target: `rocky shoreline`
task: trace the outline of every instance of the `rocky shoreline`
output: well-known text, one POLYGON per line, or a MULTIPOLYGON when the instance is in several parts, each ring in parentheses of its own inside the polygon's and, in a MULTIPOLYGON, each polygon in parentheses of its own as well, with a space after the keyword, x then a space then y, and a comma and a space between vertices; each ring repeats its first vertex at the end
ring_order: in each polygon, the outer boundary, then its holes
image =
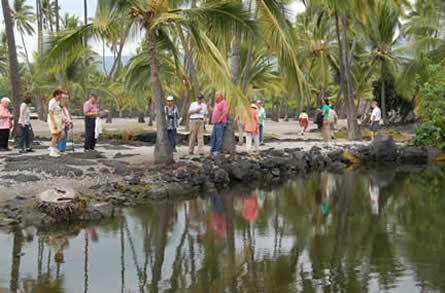
POLYGON ((440 155, 440 151, 434 148, 416 147, 395 144, 391 137, 381 134, 374 143, 366 145, 347 145, 340 148, 327 145, 314 146, 308 151, 300 148, 270 149, 254 153, 238 153, 231 155, 221 155, 198 157, 181 157, 173 164, 167 167, 157 167, 149 169, 138 168, 118 159, 126 156, 117 152, 111 161, 100 153, 77 153, 54 160, 43 155, 30 157, 6 157, 3 173, 10 171, 11 175, 5 175, 16 180, 24 180, 30 184, 44 177, 77 180, 88 185, 88 192, 76 190, 77 196, 83 204, 79 205, 80 208, 63 217, 43 209, 36 196, 32 197, 17 196, 0 204, 0 229, 10 229, 17 225, 49 226, 61 221, 98 221, 113 217, 113 208, 139 205, 154 200, 164 200, 174 198, 185 198, 226 191, 234 185, 256 183, 271 185, 284 179, 316 172, 328 171, 333 172, 340 171, 349 166, 370 166, 383 164, 400 165, 407 164, 426 165, 440 155))

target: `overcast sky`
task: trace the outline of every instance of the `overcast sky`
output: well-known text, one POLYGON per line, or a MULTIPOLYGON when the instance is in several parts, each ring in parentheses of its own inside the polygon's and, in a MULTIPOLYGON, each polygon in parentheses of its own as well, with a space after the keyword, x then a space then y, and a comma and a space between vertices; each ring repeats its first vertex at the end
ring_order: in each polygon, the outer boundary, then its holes
MULTIPOLYGON (((67 13, 78 16, 82 22, 84 18, 83 13, 84 9, 83 4, 84 0, 59 0, 59 5, 61 9, 60 15, 67 13)), ((304 6, 302 5, 300 1, 295 0, 288 7, 288 14, 289 19, 294 20, 296 14, 304 10, 304 6)), ((37 49, 37 39, 36 35, 34 36, 27 36, 25 40, 28 51, 31 58, 33 54, 31 53, 37 49)), ((124 47, 124 55, 132 55, 136 48, 138 40, 137 39, 124 47)), ((98 0, 88 0, 88 17, 94 17, 97 1, 98 0)), ((102 49, 101 44, 93 44, 93 46, 98 53, 102 54, 102 49)), ((21 40, 17 32, 15 32, 17 46, 22 46, 21 40)), ((4 31, 5 30, 3 22, 3 13, 1 10, 0 18, 2 25, 1 30, 4 31)), ((35 0, 26 0, 27 4, 35 7, 35 0)), ((112 55, 107 49, 106 55, 112 55)), ((9 0, 11 7, 14 0, 9 0)))

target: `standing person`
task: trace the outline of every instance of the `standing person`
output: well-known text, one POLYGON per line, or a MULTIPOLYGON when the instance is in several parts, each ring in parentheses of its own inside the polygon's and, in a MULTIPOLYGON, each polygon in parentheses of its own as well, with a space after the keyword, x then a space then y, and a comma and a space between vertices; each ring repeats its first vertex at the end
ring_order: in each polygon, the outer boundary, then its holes
POLYGON ((190 131, 189 146, 189 154, 194 154, 194 148, 196 140, 198 141, 198 150, 201 156, 204 154, 204 126, 206 123, 208 115, 208 110, 206 104, 203 103, 204 96, 200 94, 197 98, 197 101, 192 103, 189 108, 188 114, 189 114, 190 131))
POLYGON ((30 109, 29 105, 31 104, 32 97, 30 96, 25 96, 20 108, 19 120, 20 134, 18 147, 19 149, 19 153, 31 152, 33 151, 30 146, 30 136, 31 128, 30 113, 30 109), (26 145, 26 150, 25 148, 26 145))
POLYGON ((8 147, 8 143, 10 131, 12 125, 11 119, 13 119, 13 115, 9 112, 8 108, 10 101, 10 99, 6 97, 3 97, 0 102, 0 151, 11 151, 8 147))
POLYGON ((257 102, 257 109, 259 121, 259 141, 260 145, 264 145, 264 124, 266 117, 266 113, 264 107, 262 106, 262 102, 263 101, 259 100, 257 102))
POLYGON ((335 134, 335 127, 337 123, 338 119, 337 113, 336 112, 332 106, 331 106, 329 111, 329 115, 328 116, 331 135, 331 139, 335 139, 334 132, 335 134))
POLYGON ((179 116, 177 109, 177 108, 174 104, 174 99, 171 95, 167 99, 167 104, 164 108, 166 123, 167 121, 168 136, 170 144, 170 146, 173 152, 176 152, 176 137, 178 124, 179 116))
POLYGON ((309 117, 307 113, 303 112, 301 112, 299 116, 299 124, 303 129, 301 133, 301 134, 303 137, 309 125, 309 117))
POLYGON ((259 151, 259 121, 257 107, 254 103, 251 106, 251 121, 245 125, 244 129, 246 140, 246 151, 249 152, 251 148, 252 142, 254 139, 254 143, 255 151, 259 151))
POLYGON ((48 123, 50 131, 52 136, 51 145, 49 149, 49 155, 52 157, 59 157, 60 155, 56 147, 57 143, 64 138, 64 134, 63 130, 64 128, 62 108, 61 107, 60 102, 63 92, 60 90, 55 90, 53 93, 53 98, 50 100, 48 108, 48 123))
POLYGON ((69 131, 72 126, 72 122, 70 114, 67 108, 67 105, 69 100, 69 96, 65 94, 62 95, 61 103, 63 116, 64 124, 64 138, 57 144, 57 148, 60 152, 60 154, 65 154, 66 148, 66 144, 68 139, 68 135, 69 131))
POLYGON ((373 101, 372 104, 373 111, 372 111, 370 124, 371 140, 372 141, 374 141, 376 135, 379 128, 381 117, 381 111, 376 101, 373 101))
POLYGON ((83 106, 83 110, 85 118, 85 141, 84 148, 85 152, 94 151, 96 142, 95 134, 96 124, 96 118, 99 117, 99 111, 97 103, 98 102, 98 98, 96 93, 92 93, 89 99, 85 102, 83 106))
POLYGON ((218 91, 215 93, 216 103, 215 107, 213 107, 209 104, 207 105, 210 111, 212 111, 212 120, 213 128, 211 138, 211 148, 210 153, 222 153, 222 143, 224 131, 227 122, 228 108, 227 103, 223 97, 221 92, 218 91))
POLYGON ((323 106, 321 110, 321 112, 323 119, 322 133, 323 139, 325 142, 329 142, 330 135, 329 126, 329 111, 330 113, 329 103, 327 99, 323 99, 323 106))

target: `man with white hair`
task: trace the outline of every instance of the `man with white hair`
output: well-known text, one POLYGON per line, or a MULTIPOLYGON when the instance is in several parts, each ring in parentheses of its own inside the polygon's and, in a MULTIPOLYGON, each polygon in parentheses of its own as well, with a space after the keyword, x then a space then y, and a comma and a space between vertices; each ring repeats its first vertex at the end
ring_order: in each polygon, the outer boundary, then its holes
POLYGON ((210 111, 212 111, 212 122, 213 126, 211 138, 211 148, 210 152, 213 154, 222 152, 222 143, 224 131, 227 122, 228 108, 227 103, 224 98, 221 92, 217 91, 215 95, 216 103, 214 108, 209 104, 207 105, 210 111))
POLYGON ((0 151, 11 151, 8 147, 8 143, 10 131, 12 125, 11 120, 13 117, 9 111, 8 108, 9 103, 11 102, 9 98, 5 97, 3 97, 0 102, 0 151))

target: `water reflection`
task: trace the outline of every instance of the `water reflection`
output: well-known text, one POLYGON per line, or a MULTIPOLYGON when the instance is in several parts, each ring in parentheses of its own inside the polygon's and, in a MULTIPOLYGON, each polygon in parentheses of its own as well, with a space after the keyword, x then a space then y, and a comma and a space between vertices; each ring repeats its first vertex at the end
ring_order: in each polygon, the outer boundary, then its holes
POLYGON ((110 223, 96 227, 72 225, 48 231, 18 230, 10 234, 0 234, 0 262, 0 288, 7 287, 12 292, 163 292, 168 290, 194 292, 261 292, 338 291, 352 292, 445 290, 445 258, 442 252, 445 242, 443 235, 445 199, 442 195, 445 187, 445 170, 390 174, 386 170, 374 170, 361 173, 349 172, 342 174, 324 173, 287 182, 280 188, 271 190, 239 188, 228 193, 185 201, 165 202, 120 211, 110 223))

